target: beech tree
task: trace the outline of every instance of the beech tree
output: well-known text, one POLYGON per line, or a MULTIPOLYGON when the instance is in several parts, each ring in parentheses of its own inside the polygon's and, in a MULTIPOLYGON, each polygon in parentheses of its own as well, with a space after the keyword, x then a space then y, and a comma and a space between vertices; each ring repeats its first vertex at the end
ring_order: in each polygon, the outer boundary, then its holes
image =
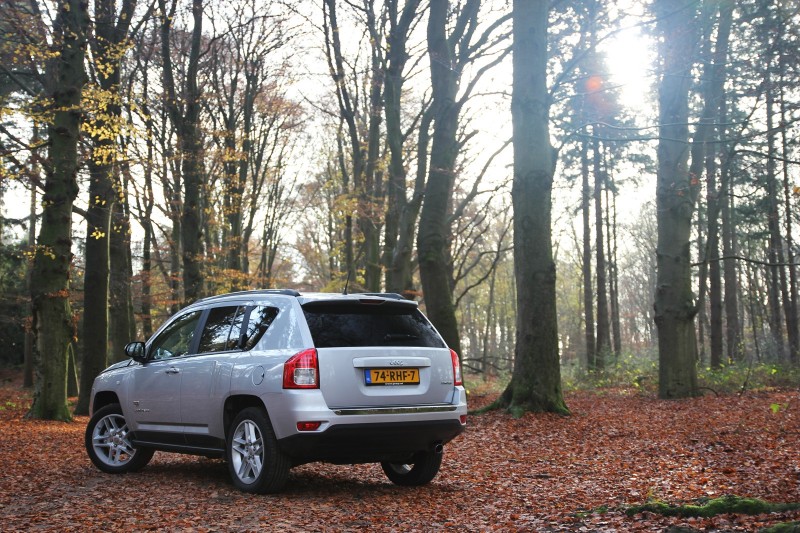
POLYGON ((177 135, 181 159, 181 176, 183 184, 183 199, 180 226, 185 302, 191 302, 203 295, 203 225, 203 185, 205 178, 203 135, 201 125, 201 88, 198 78, 203 40, 203 0, 192 0, 191 14, 193 20, 186 69, 180 87, 176 84, 173 56, 172 35, 178 0, 158 0, 160 15, 161 49, 163 84, 168 115, 177 135))
POLYGON ((512 108, 514 159, 514 178, 512 188, 512 199, 514 215, 514 254, 517 303, 515 362, 511 381, 498 401, 518 417, 524 410, 547 411, 565 414, 570 413, 563 398, 560 372, 556 302, 556 274, 551 241, 551 195, 557 155, 550 142, 550 105, 547 87, 547 34, 550 1, 544 0, 513 0, 513 79, 512 108))
POLYGON ((339 142, 339 168, 346 191, 351 198, 345 210, 345 263, 347 280, 355 282, 357 262, 364 258, 364 284, 368 291, 376 292, 380 290, 381 270, 379 242, 380 212, 379 206, 383 196, 382 171, 378 168, 382 144, 381 126, 382 122, 384 72, 383 31, 378 24, 374 1, 364 1, 362 5, 350 4, 365 21, 364 31, 369 43, 369 66, 365 67, 367 80, 365 89, 358 86, 363 80, 351 78, 346 71, 346 63, 340 35, 341 30, 336 0, 325 0, 323 6, 326 59, 334 82, 342 129, 342 138, 339 142), (356 236, 353 231, 354 221, 363 241, 358 254, 354 250, 356 236))
POLYGON ((86 40, 89 27, 88 3, 82 0, 68 0, 58 4, 53 30, 53 53, 46 65, 46 91, 52 111, 52 122, 48 125, 49 149, 41 227, 35 249, 31 285, 33 308, 33 330, 36 336, 35 355, 37 362, 34 400, 28 415, 32 418, 63 420, 72 419, 67 404, 67 367, 72 341, 76 334, 75 323, 70 304, 70 269, 72 258, 71 216, 73 204, 78 194, 77 175, 79 164, 79 142, 81 119, 81 98, 86 80, 84 65, 86 40))
POLYGON ((509 17, 500 15, 482 31, 478 31, 478 17, 481 6, 480 0, 467 0, 456 10, 451 10, 449 0, 432 0, 429 12, 427 37, 432 93, 431 109, 433 124, 428 172, 417 237, 417 250, 421 282, 428 316, 451 348, 460 354, 460 340, 453 291, 452 253, 451 246, 453 217, 448 215, 459 211, 452 203, 459 151, 463 148, 464 140, 459 131, 462 111, 481 75, 504 58, 509 49, 497 54, 478 70, 462 90, 460 86, 463 70, 477 59, 488 54, 504 36, 496 34, 496 30, 502 27, 509 17))
POLYGON ((660 50, 662 72, 659 87, 659 127, 657 189, 656 194, 658 225, 657 264, 657 289, 655 297, 655 320, 658 330, 659 364, 659 397, 666 399, 689 397, 697 394, 696 361, 697 350, 694 321, 697 310, 692 289, 690 241, 695 203, 700 189, 699 179, 689 173, 688 163, 689 149, 689 94, 691 83, 691 69, 697 40, 695 4, 676 0, 657 0, 654 5, 659 33, 663 39, 660 50))
POLYGON ((407 174, 404 153, 408 148, 404 141, 410 136, 402 129, 402 99, 406 73, 404 72, 406 64, 409 59, 408 46, 409 35, 413 24, 417 19, 420 0, 406 0, 401 10, 398 0, 387 0, 386 5, 389 30, 385 62, 384 95, 384 108, 386 127, 386 140, 389 151, 388 173, 386 187, 387 205, 385 219, 384 260, 386 268, 386 290, 411 296, 415 293, 412 272, 413 239, 415 226, 422 200, 428 149, 427 137, 432 116, 429 110, 424 111, 419 129, 420 138, 417 147, 418 157, 421 161, 410 199, 407 196, 407 174))
POLYGON ((109 316, 108 312, 110 267, 111 214, 120 192, 118 158, 118 146, 122 115, 120 80, 121 65, 124 48, 136 4, 135 0, 124 0, 117 15, 115 0, 95 0, 95 30, 90 40, 98 78, 95 96, 95 117, 89 128, 93 146, 92 155, 88 162, 90 178, 87 214, 87 237, 85 251, 85 267, 84 286, 91 288, 84 294, 83 350, 80 377, 80 393, 75 414, 88 414, 92 381, 107 366, 108 352, 109 316))

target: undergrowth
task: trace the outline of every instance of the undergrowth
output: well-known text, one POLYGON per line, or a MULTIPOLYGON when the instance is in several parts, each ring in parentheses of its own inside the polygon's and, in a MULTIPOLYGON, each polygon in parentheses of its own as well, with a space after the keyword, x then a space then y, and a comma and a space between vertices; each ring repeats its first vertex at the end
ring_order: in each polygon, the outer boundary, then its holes
MULTIPOLYGON (((613 389, 637 392, 644 394, 656 394, 658 390, 658 359, 650 355, 644 356, 627 354, 610 363, 603 371, 588 371, 581 365, 574 364, 562 365, 561 370, 563 390, 567 392, 572 391, 598 391, 613 389)), ((770 363, 755 363, 739 362, 714 369, 704 366, 698 367, 698 386, 700 394, 733 394, 745 391, 795 388, 800 387, 800 367, 770 363)), ((481 373, 465 373, 464 383, 469 395, 475 397, 499 394, 504 391, 511 377, 508 373, 490 376, 486 380, 481 373)))
MULTIPOLYGON (((779 388, 795 388, 800 386, 800 368, 792 366, 772 363, 756 363, 738 362, 715 369, 704 366, 698 367, 698 386, 701 393, 738 393, 749 390, 767 390, 779 388)), ((564 390, 591 390, 612 388, 633 390, 645 393, 656 393, 658 388, 658 360, 652 357, 636 357, 632 355, 626 355, 609 364, 603 371, 588 371, 584 368, 576 366, 562 366, 562 379, 564 390)))

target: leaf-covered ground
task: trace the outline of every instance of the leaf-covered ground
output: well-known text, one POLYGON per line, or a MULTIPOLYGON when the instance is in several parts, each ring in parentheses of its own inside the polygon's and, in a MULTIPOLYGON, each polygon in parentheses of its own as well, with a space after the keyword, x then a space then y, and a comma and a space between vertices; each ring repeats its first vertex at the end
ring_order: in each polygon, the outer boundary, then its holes
MULTIPOLYGON (((425 531, 450 528, 462 531, 662 531, 675 523, 705 531, 754 531, 767 525, 800 520, 800 511, 753 516, 729 515, 698 519, 669 518, 647 513, 626 517, 624 507, 654 499, 675 503, 728 494, 760 498, 772 502, 800 502, 800 403, 797 391, 775 391, 667 402, 624 390, 568 394, 572 417, 529 414, 517 420, 500 411, 470 418, 467 432, 446 447, 442 472, 428 487, 404 488, 391 485, 377 465, 343 466, 312 464, 294 468, 284 494, 273 496, 246 495, 232 488, 224 462, 160 452, 141 473, 116 476, 101 473, 92 466, 82 446, 86 417, 77 417, 72 424, 23 420, 31 395, 20 388, 18 378, 0 383, 0 531, 180 530, 203 531, 291 530, 326 531, 358 530, 425 531)), ((472 396, 472 408, 494 398, 472 396)))

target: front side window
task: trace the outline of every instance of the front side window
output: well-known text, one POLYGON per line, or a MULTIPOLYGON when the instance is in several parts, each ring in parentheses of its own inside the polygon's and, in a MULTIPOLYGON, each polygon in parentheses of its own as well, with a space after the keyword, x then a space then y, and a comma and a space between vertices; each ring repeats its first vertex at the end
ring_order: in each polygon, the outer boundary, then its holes
POLYGON ((161 360, 186 355, 190 350, 194 333, 202 313, 200 310, 187 313, 177 318, 163 330, 151 345, 150 349, 151 359, 156 360, 161 360))
POLYGON ((229 306, 225 307, 217 307, 210 310, 199 342, 198 353, 204 353, 231 350, 238 348, 239 340, 244 313, 244 309, 237 306, 229 306))

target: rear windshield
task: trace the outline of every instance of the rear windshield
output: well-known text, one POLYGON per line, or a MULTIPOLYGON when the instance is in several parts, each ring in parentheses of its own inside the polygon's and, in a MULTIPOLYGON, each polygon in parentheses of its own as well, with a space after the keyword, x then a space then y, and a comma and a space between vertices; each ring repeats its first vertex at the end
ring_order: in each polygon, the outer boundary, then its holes
POLYGON ((441 348, 447 347, 432 326, 417 308, 409 306, 388 305, 348 304, 320 302, 305 305, 303 309, 316 348, 387 346, 426 347, 441 348))

